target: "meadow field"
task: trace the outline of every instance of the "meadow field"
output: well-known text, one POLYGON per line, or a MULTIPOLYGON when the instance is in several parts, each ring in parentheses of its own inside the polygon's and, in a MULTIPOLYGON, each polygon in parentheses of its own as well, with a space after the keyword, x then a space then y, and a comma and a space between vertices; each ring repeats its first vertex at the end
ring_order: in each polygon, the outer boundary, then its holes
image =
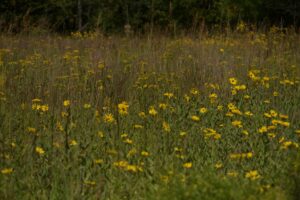
POLYGON ((69 36, 54 35, 0 35, 0 199, 181 199, 300 199, 300 154, 299 149, 300 121, 300 36, 292 31, 274 28, 267 32, 236 32, 189 37, 145 36, 136 37, 106 36, 99 33, 74 33, 69 36))

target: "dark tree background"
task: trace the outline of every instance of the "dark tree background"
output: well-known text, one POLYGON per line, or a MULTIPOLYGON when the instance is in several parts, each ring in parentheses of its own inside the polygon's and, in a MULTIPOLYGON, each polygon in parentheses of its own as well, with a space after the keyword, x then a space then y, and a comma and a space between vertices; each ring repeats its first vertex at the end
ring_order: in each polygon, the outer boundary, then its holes
POLYGON ((33 27, 37 27, 59 32, 82 31, 99 29, 105 32, 120 32, 124 31, 124 26, 128 23, 133 31, 144 32, 156 30, 165 31, 181 30, 194 31, 204 26, 208 28, 216 26, 221 27, 234 25, 241 20, 259 26, 268 26, 275 25, 283 27, 288 26, 299 27, 300 21, 300 0, 139 0, 135 1, 131 0, 42 0, 38 1, 34 0, 1 0, 0 7, 0 30, 4 31, 17 32, 31 29, 33 27))

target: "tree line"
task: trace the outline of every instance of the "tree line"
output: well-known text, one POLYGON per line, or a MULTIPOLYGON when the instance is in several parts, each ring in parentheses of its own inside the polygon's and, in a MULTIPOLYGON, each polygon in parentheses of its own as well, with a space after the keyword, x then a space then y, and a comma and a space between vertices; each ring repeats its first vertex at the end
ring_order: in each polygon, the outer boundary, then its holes
POLYGON ((300 0, 42 0, 38 1, 34 0, 2 0, 0 6, 0 31, 5 31, 18 32, 35 27, 39 27, 58 32, 85 31, 97 29, 108 33, 112 32, 133 31, 144 32, 156 30, 167 31, 180 30, 195 31, 205 27, 206 28, 232 26, 241 21, 258 26, 268 26, 275 25, 283 27, 290 26, 299 27, 300 23, 300 0))

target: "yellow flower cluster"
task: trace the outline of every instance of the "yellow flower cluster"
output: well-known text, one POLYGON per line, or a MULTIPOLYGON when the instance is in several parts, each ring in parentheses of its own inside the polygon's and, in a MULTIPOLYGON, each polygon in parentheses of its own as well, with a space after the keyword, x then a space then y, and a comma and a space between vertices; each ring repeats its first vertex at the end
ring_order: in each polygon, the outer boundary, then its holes
POLYGON ((143 172, 143 168, 140 166, 136 165, 132 165, 127 162, 128 161, 120 160, 122 161, 114 162, 113 164, 114 166, 120 168, 118 169, 123 169, 123 170, 135 173, 139 172, 143 172))

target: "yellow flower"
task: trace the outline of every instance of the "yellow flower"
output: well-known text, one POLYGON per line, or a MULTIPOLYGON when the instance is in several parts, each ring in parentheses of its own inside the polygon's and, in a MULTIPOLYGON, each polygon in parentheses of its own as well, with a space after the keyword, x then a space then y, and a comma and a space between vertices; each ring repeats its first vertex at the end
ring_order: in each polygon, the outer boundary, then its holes
POLYGON ((242 84, 244 85, 238 85, 234 86, 234 90, 238 90, 237 91, 241 90, 245 90, 247 88, 246 85, 242 84))
POLYGON ((268 137, 271 138, 275 138, 276 136, 276 134, 274 133, 268 133, 268 137))
POLYGON ((35 129, 37 128, 29 127, 27 129, 28 132, 33 134, 36 133, 37 130, 35 129))
POLYGON ((198 95, 199 94, 199 90, 195 88, 191 88, 190 93, 193 95, 198 95))
POLYGON ((229 80, 230 84, 235 85, 236 85, 238 81, 236 80, 238 79, 231 77, 233 78, 229 78, 229 80))
POLYGON ((68 116, 70 115, 66 112, 61 112, 61 115, 63 118, 68 116))
POLYGON ((163 103, 160 103, 159 106, 160 109, 165 110, 167 107, 167 105, 163 103))
POLYGON ((86 109, 87 109, 91 108, 91 105, 89 104, 84 104, 83 108, 84 107, 86 109))
POLYGON ((248 152, 246 155, 247 158, 252 158, 253 157, 253 153, 252 152, 248 152))
POLYGON ((233 103, 229 103, 228 105, 228 109, 231 110, 237 109, 235 105, 233 103))
POLYGON ((217 98, 219 96, 215 93, 211 93, 209 96, 209 98, 213 100, 217 98))
POLYGON ((277 117, 278 113, 274 110, 270 110, 270 115, 273 117, 277 117))
POLYGON ((133 149, 129 150, 128 154, 127 152, 127 157, 130 157, 136 154, 137 154, 137 152, 136 148, 131 148, 133 149))
POLYGON ((174 95, 175 94, 166 92, 165 94, 164 92, 164 96, 168 97, 169 99, 173 97, 174 95))
POLYGON ((106 113, 103 117, 104 122, 109 123, 113 123, 115 120, 112 114, 110 113, 106 113))
POLYGON ((238 172, 233 171, 229 171, 228 173, 227 171, 227 175, 231 177, 237 177, 238 176, 238 172))
POLYGON ((84 183, 84 184, 92 186, 95 186, 96 184, 96 182, 94 181, 85 180, 84 183))
POLYGON ((71 102, 69 101, 71 100, 65 100, 64 99, 63 104, 65 107, 69 107, 71 102))
POLYGON ((251 111, 247 111, 246 110, 245 115, 249 116, 253 116, 253 113, 251 111))
POLYGON ((281 147, 283 149, 287 149, 292 146, 295 146, 293 147, 297 148, 300 146, 296 143, 291 141, 287 141, 283 142, 283 143, 281 147))
POLYGON ((128 110, 129 106, 127 102, 123 101, 122 103, 118 104, 118 110, 120 115, 127 115, 128 114, 128 110))
POLYGON ((250 133, 246 130, 243 130, 242 133, 246 136, 250 135, 248 134, 250 133))
POLYGON ((163 122, 163 126, 162 124, 163 128, 163 130, 166 132, 170 132, 171 131, 170 126, 167 122, 163 122))
POLYGON ((183 137, 187 135, 187 132, 182 131, 178 134, 182 137, 183 137))
POLYGON ((1 173, 4 174, 11 174, 13 172, 13 168, 5 168, 1 170, 1 173))
POLYGON ((288 119, 289 118, 288 115, 280 114, 279 113, 279 117, 283 119, 288 119))
POLYGON ((134 126, 135 129, 142 129, 144 127, 142 125, 136 124, 134 126))
POLYGON ((234 95, 238 94, 237 93, 237 90, 233 89, 232 91, 231 89, 231 94, 234 95))
POLYGON ((243 114, 239 109, 235 108, 236 109, 232 109, 231 112, 234 114, 243 115, 243 114))
POLYGON ((40 154, 38 155, 43 155, 45 152, 43 148, 41 147, 36 147, 35 149, 36 153, 40 154))
POLYGON ((158 113, 153 106, 150 106, 149 111, 148 111, 150 115, 154 116, 158 114, 158 113))
POLYGON ((184 97, 187 103, 188 102, 190 101, 190 97, 189 96, 185 94, 184 97))
POLYGON ((271 118, 272 117, 271 114, 267 113, 264 113, 264 116, 268 118, 271 118))
POLYGON ((242 126, 242 122, 238 120, 234 120, 233 122, 232 120, 232 124, 233 126, 241 128, 242 126))
POLYGON ((45 112, 49 110, 49 107, 46 103, 45 105, 41 105, 41 109, 40 107, 41 111, 45 112))
POLYGON ((223 106, 222 105, 218 105, 217 108, 217 110, 221 111, 222 109, 223 111, 223 106))
POLYGON ((147 117, 146 116, 145 112, 139 112, 138 116, 139 114, 139 117, 143 118, 147 117))
POLYGON ((255 180, 259 178, 260 178, 260 176, 257 170, 252 170, 248 172, 247 172, 245 176, 247 178, 252 179, 250 180, 255 180))
POLYGON ((147 151, 142 151, 141 154, 142 156, 147 157, 150 155, 147 151))
POLYGON ((102 164, 104 162, 103 159, 95 159, 94 162, 96 164, 102 164))
POLYGON ((123 142, 127 144, 132 144, 134 142, 130 139, 128 138, 123 141, 123 142))
POLYGON ((183 166, 184 168, 188 169, 192 167, 192 163, 190 162, 186 162, 188 163, 184 163, 183 166))
POLYGON ((33 102, 37 103, 43 101, 41 99, 35 98, 36 99, 32 99, 32 103, 33 102))
POLYGON ((199 112, 203 114, 207 112, 208 111, 207 108, 203 107, 199 109, 199 112))
POLYGON ((217 140, 221 138, 221 134, 217 133, 212 137, 216 140, 217 140))
POLYGON ((267 127, 268 130, 272 130, 276 129, 276 126, 272 125, 267 127))
POLYGON ((190 117, 192 118, 191 119, 194 121, 200 121, 200 118, 198 116, 194 115, 190 117))
POLYGON ((127 165, 125 168, 125 170, 130 172, 134 172, 134 173, 139 171, 142 172, 143 170, 140 166, 132 165, 127 165))
POLYGON ((218 169, 222 168, 223 166, 223 164, 219 162, 215 164, 215 168, 218 169))
POLYGON ((248 95, 244 95, 244 99, 250 99, 250 96, 248 95))
POLYGON ((270 122, 274 125, 279 125, 277 124, 287 127, 291 126, 290 125, 290 123, 288 122, 283 121, 279 120, 273 120, 270 122))
POLYGON ((70 143, 71 146, 76 146, 77 144, 76 140, 71 140, 70 143))
POLYGON ((259 128, 258 132, 260 133, 264 133, 268 131, 268 130, 266 126, 261 126, 263 127, 259 128))

